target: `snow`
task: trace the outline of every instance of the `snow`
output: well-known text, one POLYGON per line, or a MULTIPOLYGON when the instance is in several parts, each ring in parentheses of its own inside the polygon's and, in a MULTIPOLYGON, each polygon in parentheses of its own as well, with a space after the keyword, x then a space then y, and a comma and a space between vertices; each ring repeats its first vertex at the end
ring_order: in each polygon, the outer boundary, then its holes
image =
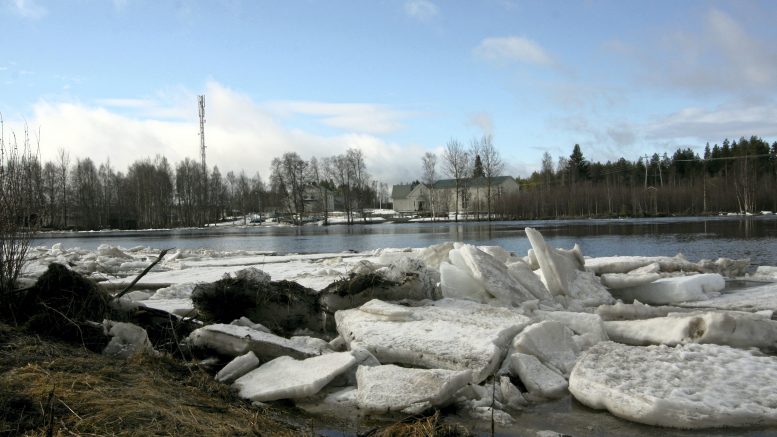
POLYGON ((564 375, 568 375, 575 364, 579 350, 572 337, 572 331, 561 323, 556 321, 548 320, 530 326, 515 337, 512 343, 512 349, 517 352, 536 356, 542 363, 564 375))
POLYGON ((458 371, 439 369, 413 369, 391 365, 371 366, 360 366, 356 373, 358 391, 356 395, 357 402, 360 408, 370 412, 386 413, 392 411, 400 411, 406 414, 418 414, 430 407, 440 407, 448 403, 456 392, 472 380, 471 371, 467 370, 458 371))
POLYGON ((606 409, 618 417, 646 424, 680 428, 710 428, 714 427, 777 424, 777 393, 774 389, 774 382, 777 378, 777 358, 725 346, 692 344, 673 347, 663 346, 637 347, 604 341, 590 349, 581 357, 570 376, 569 389, 578 401, 591 408, 606 409))
POLYGON ((338 331, 350 346, 355 342, 370 351, 381 363, 388 364, 393 363, 426 368, 437 368, 455 370, 472 370, 472 382, 479 383, 491 375, 501 362, 513 337, 529 324, 530 320, 515 310, 494 307, 461 300, 444 299, 416 307, 406 307, 373 300, 358 309, 339 311, 335 314, 338 331))
POLYGON ((317 393, 337 376, 343 373, 356 363, 356 359, 348 352, 327 354, 302 360, 297 360, 288 356, 282 356, 268 362, 237 379, 233 385, 240 397, 254 401, 264 402, 282 399, 293 399, 309 397, 317 393))
POLYGON ((544 365, 534 356, 521 353, 514 353, 509 358, 510 361, 509 368, 511 374, 518 377, 531 394, 542 398, 553 399, 561 397, 566 394, 568 384, 565 378, 556 371, 544 365))
POLYGON ((260 362, 259 360, 253 352, 249 351, 248 353, 235 358, 218 372, 215 376, 215 379, 220 382, 231 383, 242 376, 251 371, 259 366, 260 362))
POLYGON ((705 300, 713 293, 719 292, 725 288, 725 280, 721 275, 713 273, 686 276, 663 278, 648 284, 613 291, 615 296, 628 301, 635 300, 650 304, 672 304, 681 302, 705 300))

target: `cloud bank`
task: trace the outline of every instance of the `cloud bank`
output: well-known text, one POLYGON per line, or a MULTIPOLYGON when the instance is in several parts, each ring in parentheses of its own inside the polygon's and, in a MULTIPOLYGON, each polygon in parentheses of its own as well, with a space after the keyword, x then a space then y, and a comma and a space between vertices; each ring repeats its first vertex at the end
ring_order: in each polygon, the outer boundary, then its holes
MULTIPOLYGON (((257 103, 247 96, 215 82, 209 82, 206 88, 206 125, 205 130, 208 167, 218 166, 222 172, 244 170, 249 174, 259 173, 265 178, 269 177, 270 161, 286 152, 296 152, 305 159, 343 154, 348 148, 360 148, 364 153, 368 168, 373 177, 383 182, 393 183, 417 179, 417 168, 426 149, 419 145, 393 143, 377 135, 398 129, 404 113, 385 106, 315 102, 291 102, 257 103), (337 132, 327 136, 284 127, 279 112, 286 111, 286 117, 299 113, 320 117, 320 123, 337 128, 337 132)), ((90 105, 80 103, 39 101, 28 119, 28 126, 41 129, 41 155, 44 160, 53 160, 61 147, 68 151, 73 159, 89 157, 98 163, 109 159, 114 167, 123 172, 135 160, 162 155, 175 163, 187 157, 199 159, 199 130, 195 93, 189 93, 189 98, 177 97, 168 101, 153 99, 102 99, 90 105)), ((8 126, 18 132, 22 131, 22 124, 18 121, 8 126)))

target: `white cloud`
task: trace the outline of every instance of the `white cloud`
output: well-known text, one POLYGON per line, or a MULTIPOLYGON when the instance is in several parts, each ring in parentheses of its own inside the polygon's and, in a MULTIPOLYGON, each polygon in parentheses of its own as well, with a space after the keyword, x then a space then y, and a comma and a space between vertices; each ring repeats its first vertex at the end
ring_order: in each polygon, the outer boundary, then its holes
POLYGON ((529 39, 522 37, 511 36, 509 37, 499 37, 485 38, 473 51, 475 55, 485 60, 495 62, 517 62, 542 66, 552 66, 556 64, 551 55, 546 52, 540 45, 529 39))
POLYGON ((361 133, 384 134, 393 132, 402 128, 401 119, 408 117, 410 113, 395 110, 385 105, 373 104, 345 103, 333 103, 302 101, 278 101, 267 104, 268 109, 282 116, 307 115, 320 118, 321 122, 328 126, 347 131, 353 131, 361 133))
POLYGON ((10 4, 12 10, 18 15, 24 18, 33 19, 40 19, 48 13, 48 9, 36 3, 36 0, 10 0, 9 4, 10 4))
POLYGON ((762 137, 777 137, 777 105, 773 104, 757 105, 736 105, 732 104, 722 105, 713 109, 707 109, 696 107, 688 107, 649 123, 644 126, 646 137, 657 139, 696 138, 701 142, 718 142, 725 138, 731 139, 746 136, 756 135, 762 137))
MULTIPOLYGON (((42 129, 41 152, 43 160, 53 160, 59 147, 67 149, 73 158, 90 157, 97 162, 104 162, 109 157, 114 167, 124 172, 133 161, 161 154, 174 163, 187 157, 199 158, 198 120, 195 93, 190 93, 191 98, 184 102, 180 99, 165 100, 131 99, 105 99, 92 106, 78 103, 41 101, 35 105, 32 116, 27 117, 29 126, 42 129), (180 115, 173 119, 148 115, 150 113, 163 112, 180 115), (126 114, 127 108, 138 113, 126 114)), ((416 179, 424 149, 421 145, 393 143, 370 133, 352 131, 330 136, 315 135, 304 130, 285 128, 264 105, 213 81, 206 86, 206 125, 205 130, 208 166, 217 165, 223 172, 245 170, 249 175, 258 172, 265 178, 269 175, 270 161, 286 152, 296 152, 306 159, 340 154, 352 147, 363 149, 369 172, 378 180, 392 183, 416 179)), ((22 122, 8 123, 9 128, 20 131, 22 122)), ((309 108, 317 107, 316 102, 306 102, 309 108)))
POLYGON ((405 13, 412 18, 422 22, 428 22, 435 18, 439 15, 439 9, 434 3, 428 0, 409 0, 405 2, 404 7, 405 13))
POLYGON ((493 134, 493 121, 489 113, 485 112, 479 112, 470 115, 470 122, 474 125, 478 127, 481 131, 483 135, 489 135, 493 134))

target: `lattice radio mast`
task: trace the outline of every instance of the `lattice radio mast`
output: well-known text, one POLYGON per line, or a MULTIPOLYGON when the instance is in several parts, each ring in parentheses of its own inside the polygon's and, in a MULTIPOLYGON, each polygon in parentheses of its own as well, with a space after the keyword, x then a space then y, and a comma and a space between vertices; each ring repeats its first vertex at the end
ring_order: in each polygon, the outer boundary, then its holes
POLYGON ((199 95, 198 98, 199 116, 200 130, 199 134, 200 138, 201 160, 203 175, 207 176, 206 153, 205 138, 204 134, 205 114, 205 95, 199 95))

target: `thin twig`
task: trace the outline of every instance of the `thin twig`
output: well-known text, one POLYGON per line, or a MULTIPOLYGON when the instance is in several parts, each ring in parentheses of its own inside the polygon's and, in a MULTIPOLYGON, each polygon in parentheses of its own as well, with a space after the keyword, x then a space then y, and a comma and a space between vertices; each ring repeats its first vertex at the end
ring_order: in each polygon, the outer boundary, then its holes
POLYGON ((161 261, 163 257, 167 254, 169 250, 172 250, 172 248, 168 248, 161 251, 156 260, 155 260, 134 279, 125 289, 113 297, 112 300, 116 300, 120 298, 130 291, 134 285, 152 269, 155 265, 161 261))
POLYGON ((61 399, 58 398, 59 402, 63 404, 68 410, 80 420, 83 420, 80 416, 61 399))

